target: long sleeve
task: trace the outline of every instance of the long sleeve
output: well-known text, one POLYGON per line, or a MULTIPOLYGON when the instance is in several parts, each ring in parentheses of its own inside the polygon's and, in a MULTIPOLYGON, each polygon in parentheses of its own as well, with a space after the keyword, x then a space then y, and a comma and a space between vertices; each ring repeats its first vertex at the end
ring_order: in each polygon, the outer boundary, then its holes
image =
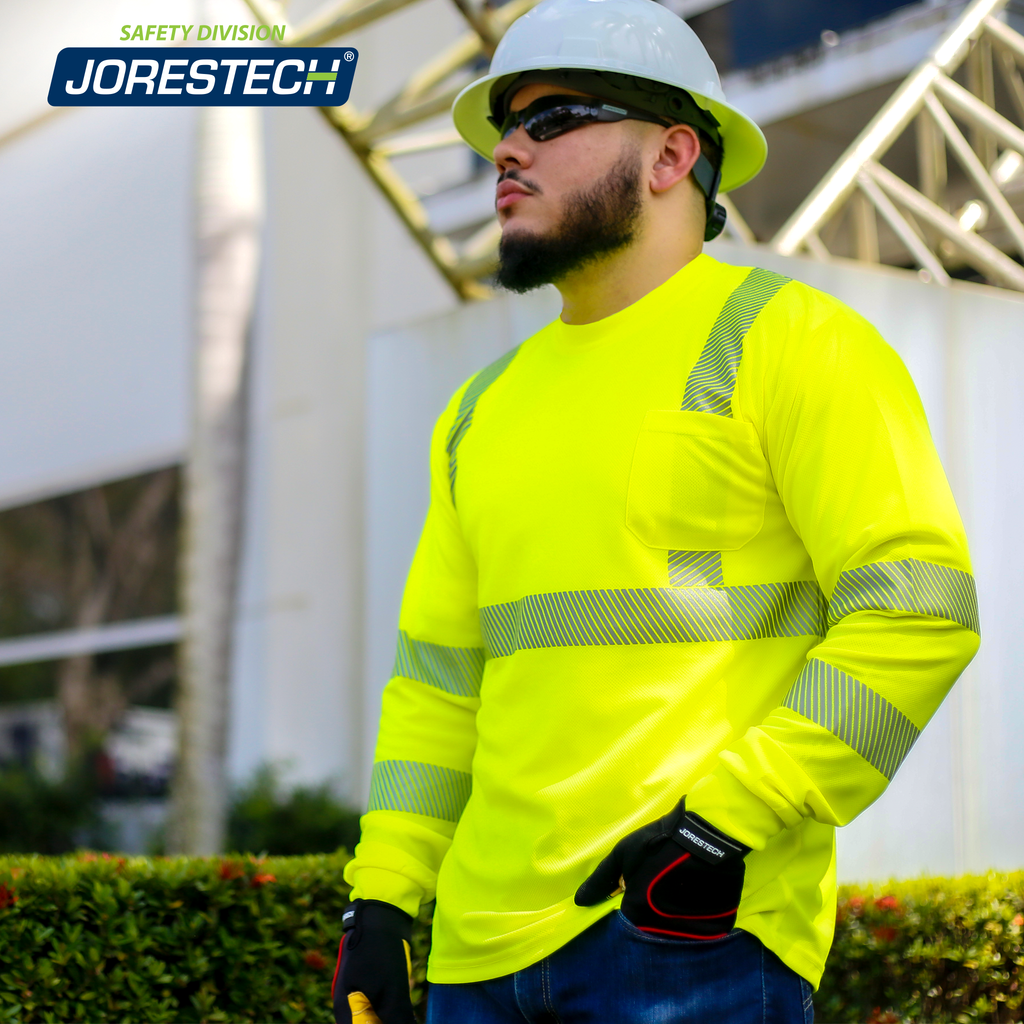
POLYGON ((757 850, 775 834, 807 817, 836 826, 847 824, 883 792, 920 733, 977 650, 979 637, 977 602, 963 527, 930 435, 923 408, 904 364, 865 321, 828 298, 793 283, 780 296, 773 313, 749 336, 733 413, 753 423, 787 516, 808 552, 827 607, 826 635, 807 655, 806 663, 777 708, 721 751, 715 768, 692 787, 686 806, 757 850))
POLYGON ((461 533, 451 494, 449 441, 464 388, 459 391, 438 421, 431 443, 431 504, 403 595, 395 667, 383 695, 381 719, 372 774, 368 813, 362 818, 362 838, 344 874, 356 897, 387 901, 414 915, 422 902, 433 898, 438 870, 470 794, 472 761, 476 744, 476 718, 484 660, 477 605, 477 568, 461 533))

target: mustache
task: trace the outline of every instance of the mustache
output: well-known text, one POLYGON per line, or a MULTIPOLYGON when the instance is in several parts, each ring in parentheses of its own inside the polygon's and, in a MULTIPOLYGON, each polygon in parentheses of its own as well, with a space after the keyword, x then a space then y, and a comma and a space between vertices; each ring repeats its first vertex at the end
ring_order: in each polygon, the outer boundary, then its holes
POLYGON ((537 195, 543 194, 543 190, 539 184, 531 179, 525 178, 516 167, 511 167, 499 175, 496 184, 497 186, 506 180, 512 180, 517 182, 537 195))

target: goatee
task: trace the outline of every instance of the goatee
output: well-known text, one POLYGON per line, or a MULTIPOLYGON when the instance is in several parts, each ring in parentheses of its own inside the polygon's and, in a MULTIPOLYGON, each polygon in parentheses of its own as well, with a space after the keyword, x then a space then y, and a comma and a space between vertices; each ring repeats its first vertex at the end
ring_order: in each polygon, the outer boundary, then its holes
POLYGON ((641 162, 639 150, 634 148, 624 154, 602 179, 586 189, 579 190, 567 199, 562 221, 554 231, 547 235, 517 232, 502 237, 499 248, 499 266, 496 277, 497 284, 510 291, 521 293, 558 281, 588 264, 628 246, 636 236, 642 210, 640 182, 641 162))

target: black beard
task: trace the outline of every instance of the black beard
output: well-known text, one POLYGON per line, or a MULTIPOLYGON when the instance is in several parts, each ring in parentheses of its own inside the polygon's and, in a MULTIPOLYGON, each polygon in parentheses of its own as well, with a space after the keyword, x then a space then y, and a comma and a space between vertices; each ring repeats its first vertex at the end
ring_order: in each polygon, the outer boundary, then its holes
POLYGON ((628 246, 635 239, 642 210, 640 183, 641 159, 636 149, 624 154, 599 182, 568 197, 561 222, 553 232, 545 236, 519 232, 502 237, 499 248, 499 266, 495 281, 503 288, 519 294, 549 283, 555 283, 588 264, 628 246))

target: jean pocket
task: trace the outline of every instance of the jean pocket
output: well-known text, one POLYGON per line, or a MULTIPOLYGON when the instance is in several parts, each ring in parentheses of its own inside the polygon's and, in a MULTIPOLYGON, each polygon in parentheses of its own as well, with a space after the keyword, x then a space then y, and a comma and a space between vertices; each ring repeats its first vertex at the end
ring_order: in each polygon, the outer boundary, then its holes
POLYGON ((741 929, 734 928, 724 936, 708 939, 676 937, 647 930, 638 926, 628 919, 620 909, 615 912, 619 926, 630 938, 651 944, 669 947, 680 947, 707 948, 719 946, 745 934, 741 929))

